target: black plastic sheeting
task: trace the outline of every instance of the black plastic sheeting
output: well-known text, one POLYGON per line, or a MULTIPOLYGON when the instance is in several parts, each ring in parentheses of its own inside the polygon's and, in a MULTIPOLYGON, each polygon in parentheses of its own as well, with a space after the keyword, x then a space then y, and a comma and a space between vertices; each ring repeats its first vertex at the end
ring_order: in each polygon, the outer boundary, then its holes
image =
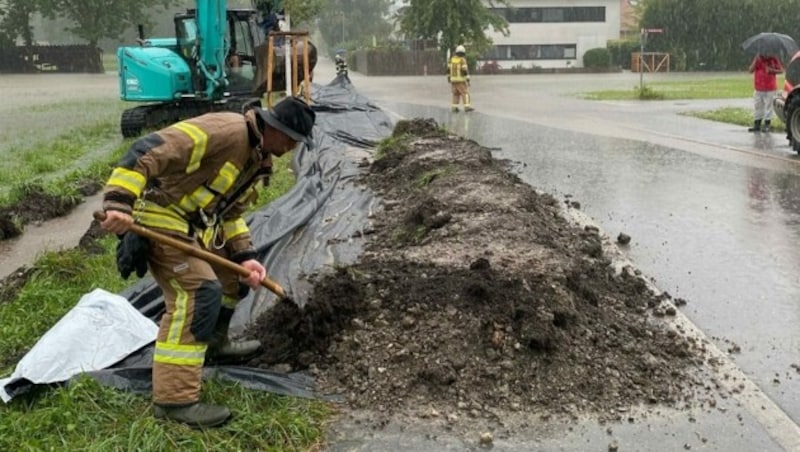
MULTIPOLYGON (((357 184, 357 180, 364 168, 363 161, 370 158, 377 143, 391 134, 392 123, 386 114, 358 92, 346 77, 339 76, 326 86, 312 85, 312 107, 318 115, 314 129, 315 149, 302 148, 294 153, 293 168, 297 183, 282 197, 249 216, 247 220, 260 261, 264 264, 270 277, 289 291, 301 307, 311 290, 307 276, 356 262, 362 250, 364 232, 369 228, 369 216, 378 202, 372 193, 357 184)), ((238 382, 244 386, 280 394, 307 397, 323 397, 314 391, 313 378, 303 373, 283 374, 255 368, 230 366, 204 368, 204 378, 213 376, 238 382)), ((120 389, 145 393, 152 389, 151 380, 153 343, 124 358, 111 368, 87 373, 102 383, 120 389)), ((165 310, 160 289, 149 276, 121 293, 141 313, 156 323, 165 310)), ((231 324, 232 334, 239 334, 277 301, 274 294, 262 288, 250 293, 238 306, 231 324)), ((34 384, 19 382, 6 389, 12 397, 30 389, 34 384)))

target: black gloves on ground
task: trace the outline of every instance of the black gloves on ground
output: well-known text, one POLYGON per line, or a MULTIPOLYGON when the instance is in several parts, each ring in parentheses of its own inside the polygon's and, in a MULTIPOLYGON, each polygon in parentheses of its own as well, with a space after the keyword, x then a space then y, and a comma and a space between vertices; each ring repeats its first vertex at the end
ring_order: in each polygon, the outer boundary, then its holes
POLYGON ((138 277, 143 277, 147 271, 147 264, 150 246, 148 239, 140 236, 132 232, 127 232, 120 237, 116 252, 118 270, 123 279, 127 279, 135 271, 138 277))

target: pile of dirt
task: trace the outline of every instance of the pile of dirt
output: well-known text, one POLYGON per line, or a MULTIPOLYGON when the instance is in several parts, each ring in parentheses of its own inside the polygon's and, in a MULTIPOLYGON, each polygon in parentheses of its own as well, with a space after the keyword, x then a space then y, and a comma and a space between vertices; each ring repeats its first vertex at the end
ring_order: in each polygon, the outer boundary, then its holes
POLYGON ((561 203, 551 196, 539 193, 510 172, 510 163, 494 159, 489 150, 471 141, 445 134, 432 119, 399 122, 390 146, 384 146, 363 180, 383 200, 383 210, 375 215, 374 232, 368 236, 366 250, 358 263, 315 278, 313 292, 302 310, 288 303, 280 304, 260 318, 247 334, 263 341, 265 353, 249 362, 252 366, 282 370, 309 370, 317 379, 321 392, 342 394, 350 407, 375 409, 377 424, 393 415, 439 416, 452 423, 501 418, 503 412, 535 413, 544 416, 593 414, 603 419, 627 419, 630 408, 639 405, 686 407, 693 403, 696 369, 702 364, 702 345, 675 331, 663 317, 676 314, 668 295, 656 295, 630 267, 615 273, 596 228, 582 228, 564 218, 561 203))

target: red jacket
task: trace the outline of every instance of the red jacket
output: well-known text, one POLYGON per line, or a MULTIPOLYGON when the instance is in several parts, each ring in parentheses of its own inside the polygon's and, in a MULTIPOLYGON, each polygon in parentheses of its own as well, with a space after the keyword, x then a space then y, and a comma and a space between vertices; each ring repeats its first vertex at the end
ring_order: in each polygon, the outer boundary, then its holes
POLYGON ((777 82, 776 73, 783 72, 783 68, 779 60, 773 56, 760 56, 755 59, 751 67, 751 70, 754 74, 754 87, 756 91, 773 91, 777 90, 777 82), (775 72, 768 71, 768 68, 772 68, 775 72))

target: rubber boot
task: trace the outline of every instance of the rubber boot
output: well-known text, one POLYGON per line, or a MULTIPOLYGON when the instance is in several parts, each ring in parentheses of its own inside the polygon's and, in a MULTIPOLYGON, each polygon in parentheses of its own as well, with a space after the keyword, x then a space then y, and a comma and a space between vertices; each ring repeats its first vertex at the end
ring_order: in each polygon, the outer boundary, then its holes
POLYGON ((749 132, 760 132, 761 130, 761 120, 754 120, 754 124, 753 127, 749 128, 748 129, 749 132))
POLYGON ((457 113, 459 112, 459 108, 457 107, 452 107, 451 110, 452 112, 457 113))
POLYGON ((223 307, 220 312, 213 338, 210 340, 206 356, 206 362, 222 363, 241 362, 247 360, 255 354, 261 346, 260 341, 254 340, 233 341, 229 338, 228 333, 230 321, 234 313, 233 309, 223 307))
POLYGON ((771 128, 771 120, 765 120, 762 129, 761 127, 761 131, 766 133, 770 132, 771 128))
POLYGON ((172 406, 154 405, 154 416, 158 419, 167 419, 184 424, 194 428, 207 428, 219 426, 225 423, 231 417, 231 412, 224 406, 204 404, 200 402, 185 406, 172 406))

